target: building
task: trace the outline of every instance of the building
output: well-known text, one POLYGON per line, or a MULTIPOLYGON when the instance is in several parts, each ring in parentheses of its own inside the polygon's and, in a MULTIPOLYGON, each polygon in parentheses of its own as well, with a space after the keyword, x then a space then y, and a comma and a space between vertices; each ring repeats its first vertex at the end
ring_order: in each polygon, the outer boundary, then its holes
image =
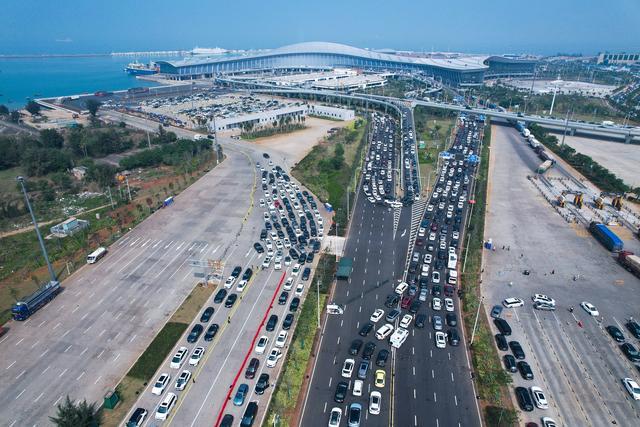
POLYGON ((75 179, 80 180, 84 179, 87 173, 87 167, 82 166, 78 166, 71 169, 71 172, 75 179))
POLYGON ((89 226, 89 222, 84 220, 80 220, 74 217, 71 217, 63 222, 54 226, 50 228, 52 234, 58 237, 65 237, 70 236, 79 231, 89 226))
POLYGON ((598 54, 597 60, 597 64, 602 65, 631 65, 640 62, 640 54, 638 53, 634 54, 620 53, 615 54, 604 52, 598 54))
POLYGON ((346 121, 355 119, 355 111, 353 110, 343 108, 333 107, 316 104, 309 104, 308 107, 307 114, 312 115, 329 118, 336 120, 341 120, 346 121))
POLYGON ((468 86, 481 85, 487 72, 491 75, 517 76, 533 75, 536 61, 494 56, 479 56, 451 55, 444 57, 419 57, 377 52, 336 43, 320 42, 308 42, 291 45, 268 51, 231 56, 208 58, 189 58, 178 61, 158 61, 160 72, 167 78, 178 80, 215 77, 225 74, 243 73, 268 69, 300 69, 352 68, 368 71, 380 71, 395 72, 399 71, 420 72, 453 86, 468 86))

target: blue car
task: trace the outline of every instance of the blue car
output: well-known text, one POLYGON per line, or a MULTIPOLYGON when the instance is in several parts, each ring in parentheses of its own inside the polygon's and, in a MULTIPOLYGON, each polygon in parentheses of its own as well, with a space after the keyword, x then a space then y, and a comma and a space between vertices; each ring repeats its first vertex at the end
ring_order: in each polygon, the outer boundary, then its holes
POLYGON ((239 386, 237 391, 233 400, 233 404, 236 406, 242 406, 244 402, 246 396, 249 390, 249 388, 247 384, 244 383, 239 386))

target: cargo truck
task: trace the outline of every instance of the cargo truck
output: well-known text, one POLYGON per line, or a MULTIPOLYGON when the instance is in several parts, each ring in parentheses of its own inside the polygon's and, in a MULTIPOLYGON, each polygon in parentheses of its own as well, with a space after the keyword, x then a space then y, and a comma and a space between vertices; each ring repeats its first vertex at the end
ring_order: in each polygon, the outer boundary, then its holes
POLYGON ((541 164, 537 169, 536 171, 538 174, 542 174, 548 170, 553 164, 553 162, 549 160, 547 160, 541 164))
POLYGON ((622 251, 618 253, 618 260, 627 270, 631 272, 635 275, 640 278, 640 256, 635 255, 633 252, 627 251, 622 251))
POLYGON ((609 250, 612 251, 622 251, 624 246, 623 241, 604 224, 595 222, 591 222, 589 226, 589 230, 599 242, 609 250))
POLYGON ((21 321, 25 320, 39 309, 45 305, 55 297, 62 289, 58 281, 51 281, 26 298, 14 304, 11 309, 13 318, 16 320, 21 321))

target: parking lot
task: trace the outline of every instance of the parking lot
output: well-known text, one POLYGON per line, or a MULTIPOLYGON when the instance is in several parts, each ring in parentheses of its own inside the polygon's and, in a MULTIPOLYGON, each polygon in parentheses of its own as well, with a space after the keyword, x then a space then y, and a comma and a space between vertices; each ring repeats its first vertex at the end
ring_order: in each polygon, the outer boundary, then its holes
MULTIPOLYGON (((543 417, 550 417, 560 425, 637 425, 640 421, 637 403, 630 398, 622 383, 624 377, 638 378, 638 367, 630 362, 606 330, 606 326, 617 326, 623 333, 626 341, 638 348, 638 342, 624 326, 629 318, 638 316, 638 300, 637 291, 640 281, 620 266, 611 254, 580 225, 567 223, 550 206, 527 178, 537 166, 539 161, 514 128, 493 125, 485 239, 492 239, 494 250, 485 250, 483 282, 484 303, 488 315, 493 306, 510 297, 523 299, 524 307, 504 308, 501 315, 510 325, 512 332, 506 341, 519 341, 524 352, 524 360, 531 368, 533 379, 527 381, 520 373, 513 373, 513 388, 539 386, 546 396, 549 408, 523 412, 521 419, 541 423, 543 417), (555 311, 534 310, 532 299, 533 294, 545 294, 555 300, 555 311), (593 304, 600 313, 594 317, 580 306, 583 301, 593 304)), ((501 357, 513 353, 513 348, 499 352, 501 357)))

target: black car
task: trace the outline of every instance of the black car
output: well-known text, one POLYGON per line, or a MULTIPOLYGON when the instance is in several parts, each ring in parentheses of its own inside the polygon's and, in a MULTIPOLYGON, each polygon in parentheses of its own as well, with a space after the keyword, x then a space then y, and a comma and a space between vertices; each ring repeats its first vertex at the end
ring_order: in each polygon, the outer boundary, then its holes
POLYGON ((427 318, 425 314, 419 314, 416 316, 415 323, 415 327, 418 328, 424 328, 425 324, 427 318))
POLYGON ((534 376, 530 366, 526 361, 519 361, 518 363, 517 361, 517 366, 523 379, 528 380, 533 380, 534 376))
POLYGON ((263 157, 267 159, 271 156, 267 153, 263 153, 263 157))
POLYGON ((510 336, 512 331, 511 327, 510 326, 506 320, 501 318, 495 318, 494 321, 495 326, 496 326, 500 333, 506 336, 510 336))
POLYGON ((308 280, 310 276, 311 270, 309 267, 306 267, 303 271, 302 275, 302 279, 303 281, 307 281, 308 280))
POLYGON ((370 360, 376 348, 376 344, 375 343, 370 341, 366 344, 364 348, 362 357, 366 360, 370 360))
POLYGON ((252 379, 254 378, 259 366, 259 359, 255 358, 252 358, 249 363, 245 371, 245 378, 248 379, 252 379))
POLYGON ((625 343, 620 346, 620 347, 623 352, 628 359, 632 362, 640 362, 640 352, 630 343, 625 343))
POLYGON ((187 342, 192 343, 194 343, 198 340, 204 329, 202 325, 201 324, 197 324, 193 326, 193 327, 187 338, 187 342))
POLYGON ((363 344, 363 341, 359 339, 354 339, 356 340, 353 340, 349 349, 349 354, 354 356, 358 354, 363 344))
POLYGON ((274 314, 272 314, 269 318, 267 322, 265 327, 266 331, 270 331, 268 332, 274 331, 278 321, 278 316, 274 314))
POLYGON ((301 264, 305 263, 307 258, 307 254, 304 252, 300 253, 300 254, 298 258, 298 262, 301 264))
POLYGON ((286 315, 283 321, 282 328, 284 330, 289 330, 294 320, 294 315, 291 313, 290 313, 286 315))
POLYGON ((240 266, 235 266, 231 273, 231 276, 235 278, 239 277, 240 274, 242 270, 242 267, 240 266))
POLYGON ((627 328, 636 339, 640 339, 640 324, 638 324, 635 320, 631 320, 625 324, 627 328))
POLYGON ((500 334, 496 334, 495 337, 496 342, 498 349, 502 351, 506 351, 508 350, 508 346, 507 341, 504 335, 500 334))
POLYGON ((260 234, 260 238, 261 240, 265 240, 267 237, 267 231, 266 229, 262 229, 260 234))
POLYGON ((608 332, 615 341, 621 343, 625 341, 625 338, 621 330, 617 327, 613 325, 611 325, 606 327, 607 332, 608 332))
POLYGON ((421 306, 422 304, 422 302, 418 299, 416 298, 411 304, 409 308, 409 312, 413 314, 416 314, 421 306))
POLYGON ((257 402, 250 402, 247 406, 241 420, 240 427, 252 427, 256 417, 258 409, 258 405, 257 402))
POLYGON ((288 299, 289 293, 286 291, 282 291, 279 297, 278 302, 279 305, 285 305, 288 299))
POLYGON ((448 326, 452 326, 452 327, 457 325, 457 319, 455 314, 453 313, 447 313, 445 316, 446 322, 448 326))
POLYGON ((220 289, 216 294, 214 298, 214 303, 220 303, 223 301, 227 294, 227 290, 225 289, 220 289))
POLYGON ((306 262, 308 263, 312 263, 314 260, 314 254, 315 253, 312 252, 308 253, 306 262))
POLYGON ((289 306, 289 310, 292 312, 296 312, 299 306, 300 300, 298 297, 294 297, 291 302, 289 306))
POLYGON ((385 303, 385 306, 389 308, 393 308, 397 306, 399 299, 399 295, 394 293, 387 296, 385 303))
POLYGON ((512 373, 513 373, 517 372, 517 365, 515 357, 509 354, 508 354, 503 357, 503 358, 506 370, 512 373))
POLYGON ((523 387, 515 387, 515 394, 519 404, 520 408, 524 411, 531 412, 534 408, 531 396, 527 388, 523 387))
POLYGON ((385 349, 381 349, 378 353, 377 355, 375 364, 379 367, 385 367, 389 354, 389 351, 385 349))
POLYGON ((525 354, 520 343, 517 341, 510 341, 509 344, 510 349, 511 348, 512 352, 516 359, 521 360, 525 359, 525 354))
POLYGON ((126 427, 137 427, 142 426, 142 425, 148 414, 147 410, 143 408, 137 408, 133 413, 130 418, 126 425, 126 427))
POLYGON ((237 294, 233 293, 231 294, 229 294, 226 299, 224 305, 227 308, 231 308, 235 303, 237 299, 237 294))
POLYGON ((247 268, 244 272, 242 277, 242 281, 243 280, 249 281, 251 278, 253 274, 253 270, 251 268, 247 268))
POLYGON ((294 249, 292 247, 289 251, 289 254, 292 259, 297 260, 298 260, 299 256, 298 252, 294 249))
POLYGON ((360 328, 359 335, 365 337, 369 334, 374 327, 373 323, 367 322, 360 328))
POLYGON ((458 333, 456 329, 450 329, 447 334, 448 341, 451 346, 458 346, 460 341, 460 338, 458 333))
POLYGON ((335 402, 339 403, 343 403, 345 399, 348 389, 348 383, 343 381, 342 381, 337 384, 337 385, 334 397, 335 402))
MULTIPOLYGON (((256 242, 254 245, 254 248, 258 254, 260 254, 264 253, 264 249, 262 245, 260 243, 256 242)), ((267 228, 269 228, 268 226, 267 228)))
POLYGON ((203 313, 202 314, 200 320, 200 322, 205 323, 207 323, 211 318, 214 313, 214 308, 212 307, 207 307, 203 313))
POLYGON ((432 295, 438 297, 441 295, 441 286, 439 285, 433 285, 432 290, 432 295))
POLYGON ((212 341, 217 333, 219 329, 219 325, 215 323, 210 325, 207 329, 207 330, 203 339, 206 341, 212 341))
POLYGON ((267 388, 269 387, 269 375, 265 373, 264 373, 260 375, 258 380, 255 386, 255 393, 259 395, 262 395, 267 388))
POLYGON ((234 417, 230 414, 225 414, 220 423, 219 427, 232 427, 233 425, 234 417))

